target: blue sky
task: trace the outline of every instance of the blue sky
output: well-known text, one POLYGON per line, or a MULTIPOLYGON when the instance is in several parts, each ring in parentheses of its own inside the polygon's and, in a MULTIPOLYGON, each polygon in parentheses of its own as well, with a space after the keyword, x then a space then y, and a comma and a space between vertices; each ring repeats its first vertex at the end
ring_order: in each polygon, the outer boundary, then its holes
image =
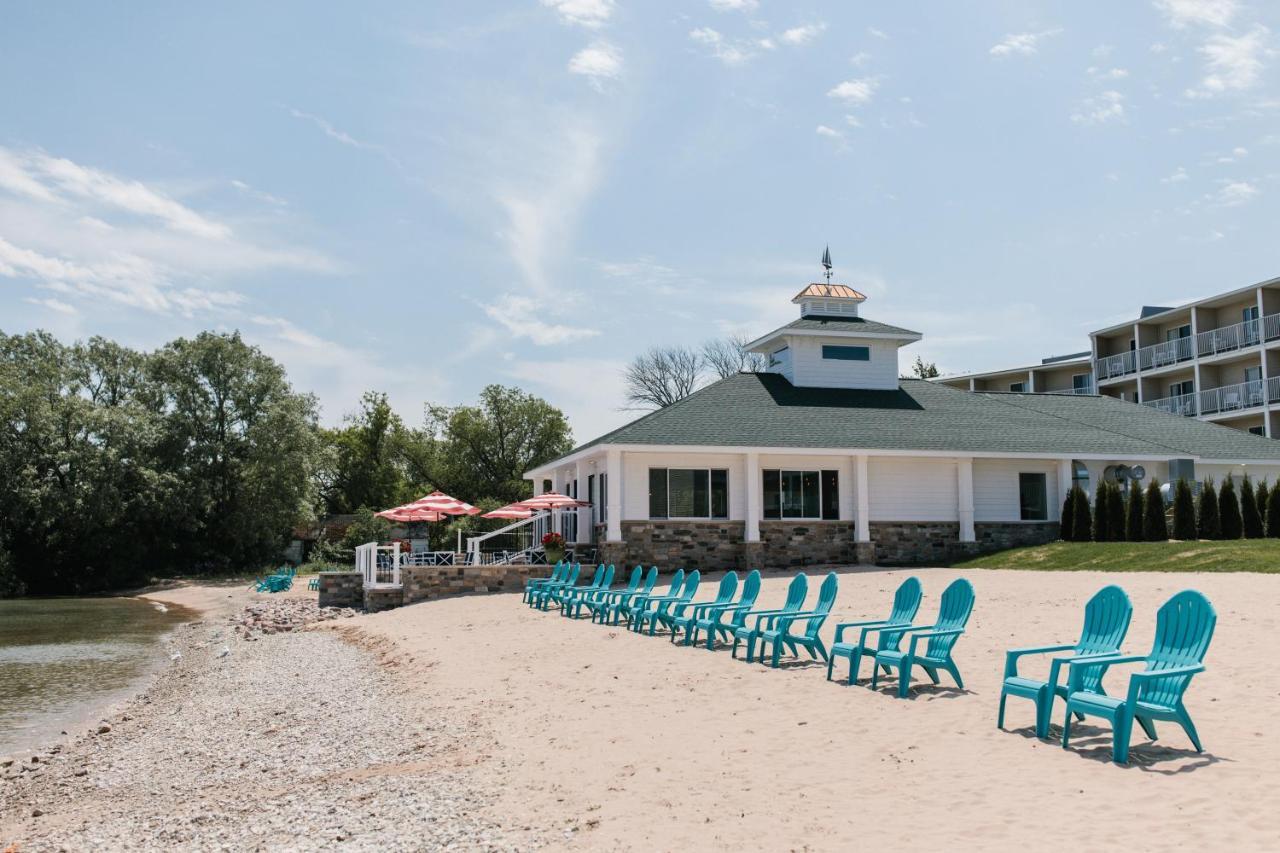
POLYGON ((1280 192, 1280 10, 1273 4, 1205 0, 892 4, 663 0, 475 0, 465 3, 5 3, 0 25, 0 330, 49 329, 66 340, 100 333, 143 348, 205 328, 236 329, 287 364, 296 385, 319 395, 327 423, 339 420, 365 388, 386 390, 409 422, 419 423, 423 401, 466 402, 487 382, 521 385, 566 409, 581 440, 635 416, 622 410, 621 367, 650 345, 765 332, 793 317, 792 294, 819 275, 818 257, 829 242, 838 279, 868 292, 865 315, 924 332, 903 361, 919 353, 949 372, 999 367, 1084 348, 1088 331, 1130 317, 1142 303, 1168 304, 1278 275, 1280 192))

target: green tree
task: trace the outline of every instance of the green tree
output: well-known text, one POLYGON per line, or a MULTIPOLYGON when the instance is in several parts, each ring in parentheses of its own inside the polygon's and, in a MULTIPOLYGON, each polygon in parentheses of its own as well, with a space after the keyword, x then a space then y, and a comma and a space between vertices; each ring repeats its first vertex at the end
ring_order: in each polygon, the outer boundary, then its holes
MULTIPOLYGON (((1144 502, 1143 527, 1142 534, 1144 541, 1163 542, 1169 540, 1169 534, 1164 501, 1161 493, 1159 481, 1153 477, 1147 487, 1144 502)), ((1135 495, 1139 493, 1135 487, 1135 495)))
POLYGON ((1133 482, 1128 492, 1127 509, 1125 523, 1125 540, 1132 542, 1140 542, 1144 540, 1144 510, 1145 504, 1143 492, 1136 482, 1133 482))
POLYGON ((1064 500, 1060 516, 1060 538, 1064 541, 1074 541, 1074 507, 1075 503, 1074 486, 1073 489, 1069 490, 1064 500))
POLYGON ((1109 541, 1123 541, 1125 537, 1125 512, 1124 497, 1117 483, 1110 483, 1107 488, 1108 498, 1108 535, 1109 541))
POLYGON ((1255 502, 1259 516, 1262 522, 1264 529, 1263 535, 1265 535, 1265 523, 1267 516, 1270 493, 1266 479, 1260 479, 1255 486, 1255 502))
POLYGON ((1257 500, 1257 493, 1247 473, 1242 478, 1240 497, 1240 504, 1241 526, 1244 537, 1249 539, 1262 538, 1264 535, 1263 518, 1259 512, 1257 500))
POLYGON ((321 431, 327 452, 322 488, 325 510, 330 513, 353 513, 361 506, 385 509, 408 502, 430 491, 424 475, 429 463, 423 464, 421 447, 427 438, 407 428, 391 407, 385 394, 367 391, 361 398, 359 411, 346 417, 342 427, 321 431))
POLYGON ((1111 541, 1110 521, 1111 517, 1111 507, 1110 492, 1106 481, 1099 481, 1095 490, 1093 510, 1093 540, 1099 542, 1111 541))
POLYGON ((1243 531, 1243 525, 1240 503, 1232 475, 1228 475, 1218 495, 1218 505, 1220 524, 1220 538, 1226 540, 1233 540, 1241 538, 1243 531))
POLYGON ((1270 491, 1267 502, 1266 519, 1266 535, 1270 538, 1280 538, 1280 481, 1270 491))
POLYGON ((1199 538, 1207 540, 1217 540, 1222 538, 1217 493, 1212 479, 1206 479, 1202 485, 1199 501, 1197 521, 1199 538))
POLYGON ((1082 487, 1075 485, 1072 489, 1074 500, 1072 517, 1073 521, 1073 532, 1072 541, 1085 542, 1092 541, 1092 522, 1090 506, 1087 495, 1082 487))
POLYGON ((1189 485, 1185 480, 1180 478, 1174 489, 1173 504, 1174 525, 1173 534, 1174 539, 1185 541, 1193 541, 1198 539, 1196 521, 1195 502, 1189 485))

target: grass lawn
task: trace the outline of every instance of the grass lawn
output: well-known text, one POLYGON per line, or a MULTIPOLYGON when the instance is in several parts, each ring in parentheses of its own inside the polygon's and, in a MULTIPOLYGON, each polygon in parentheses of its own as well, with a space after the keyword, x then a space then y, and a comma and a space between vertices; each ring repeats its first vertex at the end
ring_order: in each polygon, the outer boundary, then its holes
POLYGON ((986 568, 1040 570, 1166 571, 1171 572, 1248 572, 1280 573, 1280 538, 1255 540, 1135 543, 1118 542, 1096 543, 1057 542, 1044 545, 1011 549, 982 556, 954 564, 955 568, 986 568))

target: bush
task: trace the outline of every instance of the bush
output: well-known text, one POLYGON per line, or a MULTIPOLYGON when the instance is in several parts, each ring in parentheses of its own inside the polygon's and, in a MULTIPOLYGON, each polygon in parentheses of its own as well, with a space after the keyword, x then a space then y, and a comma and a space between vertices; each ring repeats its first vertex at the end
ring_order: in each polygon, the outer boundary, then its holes
POLYGON ((1108 496, 1108 541, 1123 541, 1125 537, 1125 510, 1124 497, 1117 483, 1109 483, 1107 488, 1108 496))
POLYGON ((1198 538, 1208 540, 1216 540, 1221 539, 1221 533, 1218 498, 1212 479, 1207 479, 1203 482, 1199 502, 1197 524, 1198 538))
POLYGON ((1265 522, 1267 515, 1270 493, 1267 484, 1265 480, 1259 480, 1255 488, 1255 501, 1259 517, 1265 529, 1265 522))
POLYGON ((1064 500, 1060 517, 1060 538, 1064 541, 1074 541, 1074 509, 1075 503, 1074 486, 1067 494, 1064 500))
POLYGON ((1169 534, 1163 498, 1160 489, 1160 485, 1157 479, 1153 478, 1147 487, 1145 498, 1145 510, 1143 520, 1143 538, 1147 541, 1153 541, 1163 542, 1168 540, 1169 534))
POLYGON ((1243 527, 1240 504, 1233 478, 1228 475, 1218 495, 1218 509, 1220 522, 1220 535, 1223 540, 1233 540, 1241 538, 1243 531, 1243 527))
POLYGON ((1144 540, 1144 509, 1145 503, 1143 493, 1136 482, 1130 485, 1125 523, 1125 540, 1132 542, 1140 542, 1144 540))
POLYGON ((1242 479, 1240 498, 1240 509, 1242 525, 1242 531, 1245 538, 1251 539, 1262 538, 1264 534, 1263 527, 1263 520, 1258 507, 1256 491, 1253 487, 1247 472, 1242 479))
POLYGON ((1173 537, 1178 540, 1193 541, 1198 538, 1197 532, 1194 500, 1190 487, 1184 478, 1179 480, 1174 489, 1173 506, 1174 524, 1173 537))
POLYGON ((13 566, 12 557, 4 547, 0 544, 0 599, 23 596, 26 590, 25 585, 18 576, 13 566))
MULTIPOLYGON (((1092 539, 1092 523, 1090 506, 1086 492, 1077 484, 1071 489, 1074 496, 1072 519, 1073 519, 1073 530, 1072 541, 1087 542, 1092 539)), ((1280 531, 1280 524, 1276 527, 1280 531)))
POLYGON ((1093 541, 1104 542, 1110 540, 1110 494, 1105 481, 1100 481, 1095 490, 1093 510, 1093 541))

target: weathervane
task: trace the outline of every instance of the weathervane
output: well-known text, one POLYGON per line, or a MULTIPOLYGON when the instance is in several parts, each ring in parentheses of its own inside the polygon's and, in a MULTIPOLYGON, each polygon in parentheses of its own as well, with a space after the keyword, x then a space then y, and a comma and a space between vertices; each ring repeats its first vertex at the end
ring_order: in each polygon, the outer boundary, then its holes
POLYGON ((832 263, 828 245, 824 251, 821 262, 825 270, 825 275, 828 285, 830 284, 832 275, 832 263))

